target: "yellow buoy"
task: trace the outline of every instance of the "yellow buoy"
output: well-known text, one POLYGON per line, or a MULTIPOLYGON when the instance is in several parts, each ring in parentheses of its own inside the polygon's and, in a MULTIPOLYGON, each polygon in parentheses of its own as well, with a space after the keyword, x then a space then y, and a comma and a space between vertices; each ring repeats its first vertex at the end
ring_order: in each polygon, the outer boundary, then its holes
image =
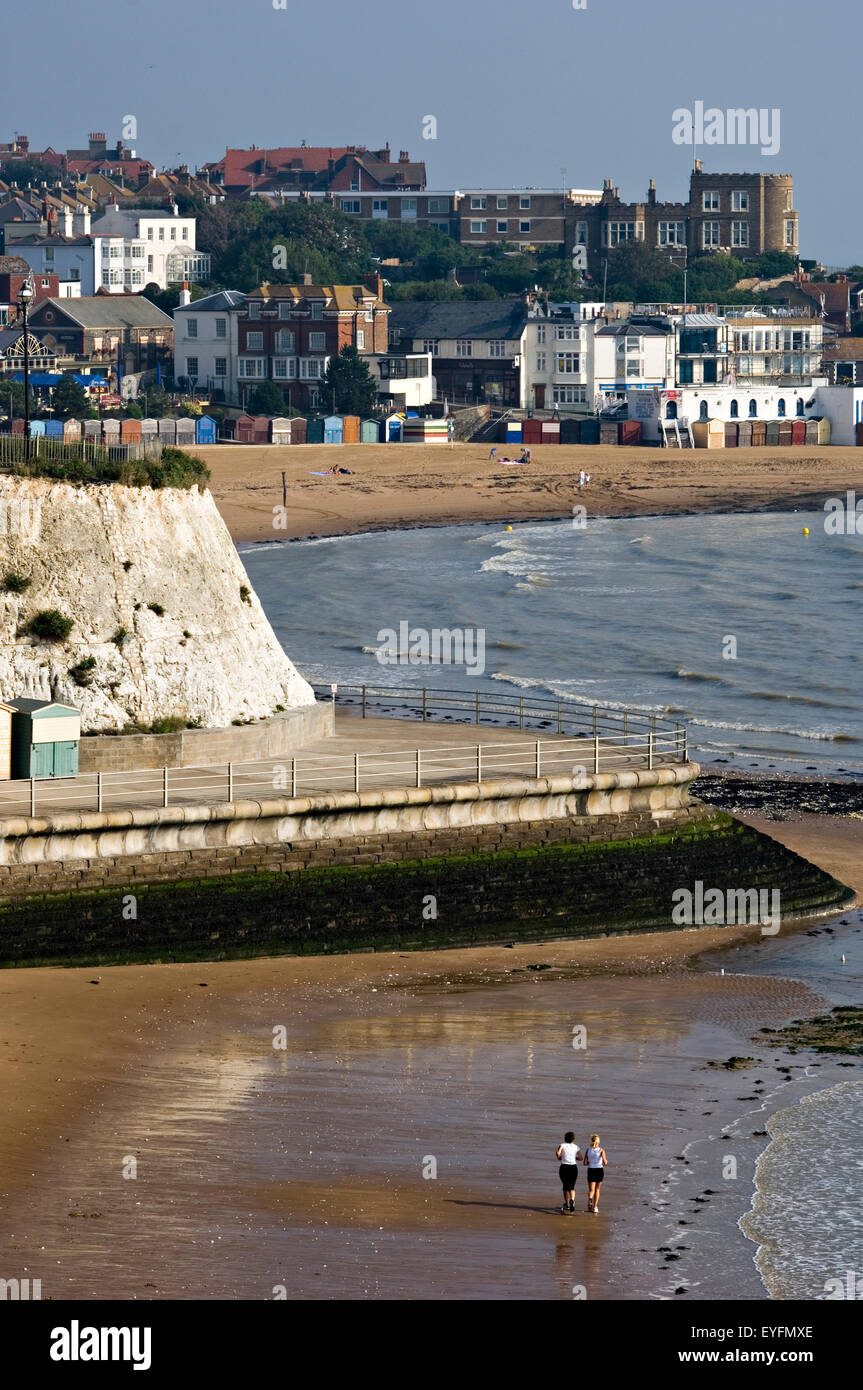
POLYGON ((507 525, 505 529, 507 532, 511 532, 513 528, 512 527, 511 525, 507 525))
POLYGON ((807 537, 810 533, 808 527, 804 527, 803 530, 803 535, 807 537))

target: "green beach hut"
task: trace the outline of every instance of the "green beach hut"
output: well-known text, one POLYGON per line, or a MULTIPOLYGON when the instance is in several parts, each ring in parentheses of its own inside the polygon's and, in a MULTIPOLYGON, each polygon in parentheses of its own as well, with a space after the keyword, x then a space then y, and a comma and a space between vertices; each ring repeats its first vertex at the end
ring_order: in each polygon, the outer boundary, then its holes
POLYGON ((78 709, 55 702, 21 697, 9 700, 8 705, 13 709, 11 762, 13 779, 73 777, 77 775, 81 717, 78 709))

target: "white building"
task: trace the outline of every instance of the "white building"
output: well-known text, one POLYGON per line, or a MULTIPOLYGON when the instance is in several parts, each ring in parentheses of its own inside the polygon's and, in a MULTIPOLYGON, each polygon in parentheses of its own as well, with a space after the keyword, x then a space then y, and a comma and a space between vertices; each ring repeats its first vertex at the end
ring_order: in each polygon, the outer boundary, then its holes
POLYGON ((141 292, 148 283, 155 283, 160 289, 185 282, 196 282, 209 277, 211 256, 196 251, 196 218, 181 216, 176 204, 169 210, 108 208, 92 225, 94 256, 94 275, 97 287, 112 293, 141 292))
POLYGON ((180 304, 174 311, 174 345, 175 377, 187 379, 191 388, 223 392, 226 403, 237 400, 238 320, 236 309, 246 301, 246 295, 237 291, 222 291, 193 302, 188 302, 188 290, 182 290, 180 304))

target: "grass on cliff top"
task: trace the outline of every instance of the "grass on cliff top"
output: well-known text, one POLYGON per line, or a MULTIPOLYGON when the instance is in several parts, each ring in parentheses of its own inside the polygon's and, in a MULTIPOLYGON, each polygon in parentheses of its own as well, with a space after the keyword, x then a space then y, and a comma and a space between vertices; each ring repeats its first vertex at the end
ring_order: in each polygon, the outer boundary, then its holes
POLYGON ((116 461, 105 456, 85 457, 74 453, 74 445, 68 456, 60 458, 32 458, 28 461, 18 460, 9 465, 9 469, 15 476, 47 478, 56 481, 74 483, 114 483, 135 487, 188 489, 196 485, 204 486, 210 478, 210 471, 202 460, 175 447, 164 447, 160 458, 116 461))

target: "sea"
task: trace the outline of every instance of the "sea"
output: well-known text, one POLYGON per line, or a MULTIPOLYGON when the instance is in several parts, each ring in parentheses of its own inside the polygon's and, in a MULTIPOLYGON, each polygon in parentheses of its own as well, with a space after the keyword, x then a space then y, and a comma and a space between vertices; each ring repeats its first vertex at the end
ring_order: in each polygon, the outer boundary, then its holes
MULTIPOLYGON (((690 753, 702 762, 820 777, 863 778, 863 702, 860 697, 863 584, 863 536, 827 534, 823 512, 598 519, 406 529, 292 543, 240 546, 242 558, 280 640, 303 675, 315 684, 524 692, 586 706, 597 705, 670 717, 688 725, 690 753), (463 666, 410 664, 397 637, 402 623, 425 631, 462 629, 482 634, 483 662, 463 666)), ((833 1298, 837 1279, 863 1296, 863 1217, 859 1196, 863 1167, 863 1073, 858 1066, 817 1082, 817 1069, 805 1075, 814 1088, 791 1104, 768 1107, 748 1205, 741 1200, 739 1223, 766 1298, 833 1298)), ((800 934, 725 953, 728 973, 777 977, 803 983, 828 1005, 863 1002, 863 916, 855 911, 830 933, 800 934)))

